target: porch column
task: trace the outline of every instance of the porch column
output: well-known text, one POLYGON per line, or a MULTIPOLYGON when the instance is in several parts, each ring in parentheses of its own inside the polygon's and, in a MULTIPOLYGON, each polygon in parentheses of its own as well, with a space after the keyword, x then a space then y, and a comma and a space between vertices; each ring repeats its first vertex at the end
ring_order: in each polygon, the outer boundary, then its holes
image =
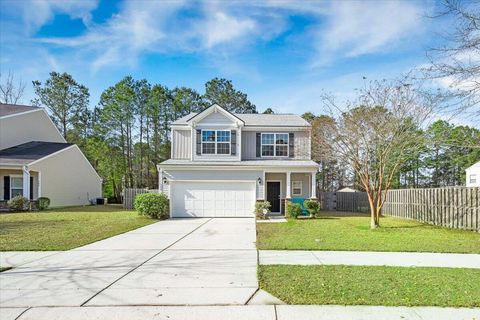
POLYGON ((22 168, 23 174, 23 197, 30 199, 30 173, 27 166, 23 166, 22 168))
POLYGON ((286 199, 291 199, 291 173, 292 172, 288 171, 286 173, 286 199))
POLYGON ((159 182, 158 180, 159 186, 159 193, 163 193, 164 188, 163 183, 163 169, 160 169, 159 172, 159 182))
POLYGON ((311 175, 311 197, 312 199, 316 199, 317 198, 316 191, 316 172, 312 172, 311 175))

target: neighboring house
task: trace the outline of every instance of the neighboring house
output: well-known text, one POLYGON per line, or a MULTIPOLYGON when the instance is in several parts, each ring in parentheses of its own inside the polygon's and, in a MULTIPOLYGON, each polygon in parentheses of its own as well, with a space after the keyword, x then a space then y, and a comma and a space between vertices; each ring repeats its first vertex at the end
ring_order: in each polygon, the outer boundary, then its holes
POLYGON ((272 212, 284 213, 286 201, 295 198, 316 198, 316 180, 315 176, 319 166, 311 160, 311 125, 298 115, 284 114, 232 114, 216 104, 199 113, 192 113, 172 123, 171 130, 172 135, 171 158, 158 165, 160 191, 165 193, 170 199, 171 217, 236 217, 253 216, 255 202, 266 200, 270 202, 272 212))
POLYGON ((480 187, 480 161, 466 169, 466 186, 469 187, 480 187))
POLYGON ((90 200, 102 196, 102 180, 77 146, 66 142, 43 108, 27 106, 0 104, 0 202, 8 200, 17 195, 22 195, 32 200, 42 197, 50 198, 52 207, 89 204, 90 200))

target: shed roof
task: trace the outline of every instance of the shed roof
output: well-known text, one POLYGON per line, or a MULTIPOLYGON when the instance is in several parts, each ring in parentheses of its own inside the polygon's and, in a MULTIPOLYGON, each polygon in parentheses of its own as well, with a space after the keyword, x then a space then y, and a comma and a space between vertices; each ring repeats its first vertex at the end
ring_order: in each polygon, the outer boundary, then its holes
POLYGON ((24 105, 4 104, 0 104, 0 117, 1 117, 14 114, 21 113, 28 111, 36 110, 40 109, 39 107, 29 106, 24 105))
POLYGON ((0 150, 0 164, 9 165, 26 165, 40 159, 71 146, 74 144, 68 143, 45 142, 39 141, 32 141, 27 143, 22 144, 12 147, 6 149, 0 150))
POLYGON ((267 166, 271 167, 280 166, 296 166, 303 167, 307 166, 318 167, 317 163, 311 160, 272 160, 268 159, 260 160, 253 160, 231 161, 196 161, 176 159, 170 159, 160 163, 160 166, 164 165, 195 166, 233 166, 237 167, 260 166, 267 166))
MULTIPOLYGON (((294 114, 243 114, 235 113, 233 114, 244 122, 246 126, 273 126, 298 127, 296 126, 304 127, 308 127, 311 125, 309 123, 298 115, 294 114)), ((178 119, 171 124, 175 125, 187 125, 187 122, 198 113, 193 112, 178 119)))

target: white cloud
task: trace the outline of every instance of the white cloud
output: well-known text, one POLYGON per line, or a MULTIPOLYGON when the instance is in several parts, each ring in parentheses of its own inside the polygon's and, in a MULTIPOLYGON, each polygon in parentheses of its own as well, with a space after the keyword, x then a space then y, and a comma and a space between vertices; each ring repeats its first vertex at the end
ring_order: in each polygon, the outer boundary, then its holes
POLYGON ((233 16, 229 15, 224 12, 215 10, 211 15, 207 15, 207 17, 204 21, 204 28, 200 28, 201 33, 205 40, 205 47, 210 48, 220 44, 240 38, 246 34, 250 33, 256 29, 256 22, 249 18, 243 19, 238 19, 233 16))
POLYGON ((33 33, 54 18, 55 14, 59 13, 68 15, 72 18, 82 19, 83 23, 87 26, 91 20, 91 11, 95 9, 98 5, 98 0, 16 0, 5 0, 2 6, 2 10, 6 10, 13 15, 20 16, 25 26, 25 31, 29 34, 33 33))
POLYGON ((327 61, 336 56, 345 57, 354 57, 367 54, 390 51, 406 40, 413 38, 423 31, 424 15, 430 8, 429 2, 401 1, 333 1, 325 17, 327 21, 326 26, 316 31, 319 54, 322 60, 327 61))
MULTIPOLYGON (((91 20, 91 11, 98 6, 98 0, 39 0, 30 2, 18 1, 22 18, 26 23, 30 34, 53 19, 55 14, 63 13, 75 18, 81 18, 88 29, 81 36, 66 38, 33 38, 34 41, 64 49, 73 49, 69 54, 88 63, 94 72, 106 67, 135 66, 142 56, 149 53, 204 53, 208 57, 221 60, 234 65, 232 69, 241 70, 233 60, 256 42, 269 41, 291 28, 291 17, 307 15, 310 21, 298 41, 305 47, 311 46, 311 59, 327 61, 339 56, 350 57, 387 50, 403 39, 407 39, 418 32, 424 4, 420 2, 382 1, 361 2, 357 1, 318 1, 272 0, 243 2, 229 1, 206 1, 202 2, 180 1, 144 1, 124 0, 117 12, 104 22, 97 24, 91 20)), ((254 66, 249 65, 251 75, 255 73, 254 66)))

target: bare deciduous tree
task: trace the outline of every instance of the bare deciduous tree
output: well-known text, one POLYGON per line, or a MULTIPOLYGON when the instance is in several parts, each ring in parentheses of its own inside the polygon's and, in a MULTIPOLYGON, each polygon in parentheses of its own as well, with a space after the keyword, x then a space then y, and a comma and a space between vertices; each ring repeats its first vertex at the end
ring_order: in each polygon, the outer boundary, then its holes
POLYGON ((449 88, 444 96, 447 103, 444 105, 457 112, 470 111, 476 117, 480 116, 480 5, 480 1, 476 0, 465 1, 453 0, 443 0, 442 5, 443 10, 433 17, 436 18, 449 18, 453 20, 453 28, 446 34, 442 36, 445 38, 445 45, 431 49, 426 53, 430 61, 430 65, 422 70, 427 78, 437 80, 449 88))
POLYGON ((22 80, 16 81, 13 73, 10 70, 6 76, 3 76, 0 72, 0 103, 9 104, 16 104, 20 102, 24 92, 25 84, 22 80))
POLYGON ((323 100, 333 116, 337 115, 330 141, 326 140, 322 147, 328 149, 338 156, 339 160, 350 166, 368 195, 371 218, 371 228, 379 228, 381 211, 385 200, 385 193, 389 190, 400 167, 408 159, 408 155, 422 145, 421 138, 417 133, 419 128, 425 120, 431 107, 432 101, 421 92, 402 82, 371 82, 358 92, 357 98, 351 102, 347 102, 345 108, 341 107, 331 95, 323 95, 323 100))

